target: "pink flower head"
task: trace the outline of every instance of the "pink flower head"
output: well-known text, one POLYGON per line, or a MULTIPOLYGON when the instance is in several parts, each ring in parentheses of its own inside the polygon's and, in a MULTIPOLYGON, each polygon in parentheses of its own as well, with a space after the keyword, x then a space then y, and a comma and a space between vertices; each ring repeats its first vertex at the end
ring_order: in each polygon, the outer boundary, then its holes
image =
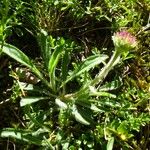
POLYGON ((121 31, 116 33, 115 33, 113 37, 112 37, 115 47, 121 50, 129 50, 136 47, 137 43, 136 38, 127 31, 121 31))

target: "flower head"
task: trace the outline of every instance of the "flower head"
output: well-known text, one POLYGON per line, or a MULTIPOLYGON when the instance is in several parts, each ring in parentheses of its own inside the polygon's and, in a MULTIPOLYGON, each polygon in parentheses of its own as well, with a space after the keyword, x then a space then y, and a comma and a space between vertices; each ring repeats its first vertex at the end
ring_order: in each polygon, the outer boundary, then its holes
POLYGON ((136 47, 137 43, 136 38, 127 31, 123 30, 125 31, 122 31, 115 33, 113 37, 112 37, 114 44, 116 48, 122 51, 127 51, 131 49, 136 47))

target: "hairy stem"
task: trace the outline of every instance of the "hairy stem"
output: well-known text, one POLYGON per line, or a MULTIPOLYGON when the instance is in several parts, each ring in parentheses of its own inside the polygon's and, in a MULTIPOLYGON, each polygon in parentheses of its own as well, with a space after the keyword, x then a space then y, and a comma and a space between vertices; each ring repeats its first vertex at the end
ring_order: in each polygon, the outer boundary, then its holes
POLYGON ((120 56, 120 54, 117 49, 116 49, 113 54, 113 55, 109 61, 99 73, 95 78, 94 80, 93 80, 79 91, 79 92, 78 92, 74 95, 78 95, 80 93, 80 94, 85 93, 83 92, 89 89, 89 86, 94 86, 100 83, 102 83, 102 82, 108 74, 110 70, 114 67, 116 61, 120 56))
POLYGON ((94 86, 102 82, 108 74, 113 67, 115 62, 118 58, 120 56, 120 52, 119 54, 117 50, 116 49, 113 55, 109 61, 106 65, 105 67, 104 65, 104 67, 95 78, 90 84, 90 86, 94 86))

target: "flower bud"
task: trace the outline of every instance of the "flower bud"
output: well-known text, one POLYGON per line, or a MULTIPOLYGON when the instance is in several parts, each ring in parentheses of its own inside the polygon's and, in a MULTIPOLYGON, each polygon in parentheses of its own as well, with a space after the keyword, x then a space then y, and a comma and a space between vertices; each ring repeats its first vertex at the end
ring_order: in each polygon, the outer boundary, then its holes
POLYGON ((127 51, 136 47, 137 43, 136 38, 127 31, 121 31, 116 33, 115 32, 114 36, 112 36, 113 41, 116 48, 118 50, 121 52, 127 51))

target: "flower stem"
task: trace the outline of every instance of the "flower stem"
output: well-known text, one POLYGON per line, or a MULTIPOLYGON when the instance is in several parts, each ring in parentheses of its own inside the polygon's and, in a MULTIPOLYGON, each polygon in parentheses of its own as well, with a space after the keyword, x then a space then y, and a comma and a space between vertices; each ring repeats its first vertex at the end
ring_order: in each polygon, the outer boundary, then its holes
POLYGON ((90 84, 90 86, 95 86, 97 84, 101 83, 105 78, 108 74, 111 69, 113 68, 115 61, 119 58, 120 54, 120 52, 119 54, 117 50, 115 50, 113 55, 109 61, 106 65, 105 67, 104 65, 104 67, 95 78, 90 84))
POLYGON ((116 49, 113 54, 113 55, 109 61, 99 73, 95 78, 94 80, 93 80, 85 86, 78 92, 76 94, 78 95, 80 92, 82 94, 83 93, 89 89, 89 86, 94 86, 102 82, 108 74, 110 70, 114 67, 116 61, 120 56, 120 54, 118 50, 116 49))

